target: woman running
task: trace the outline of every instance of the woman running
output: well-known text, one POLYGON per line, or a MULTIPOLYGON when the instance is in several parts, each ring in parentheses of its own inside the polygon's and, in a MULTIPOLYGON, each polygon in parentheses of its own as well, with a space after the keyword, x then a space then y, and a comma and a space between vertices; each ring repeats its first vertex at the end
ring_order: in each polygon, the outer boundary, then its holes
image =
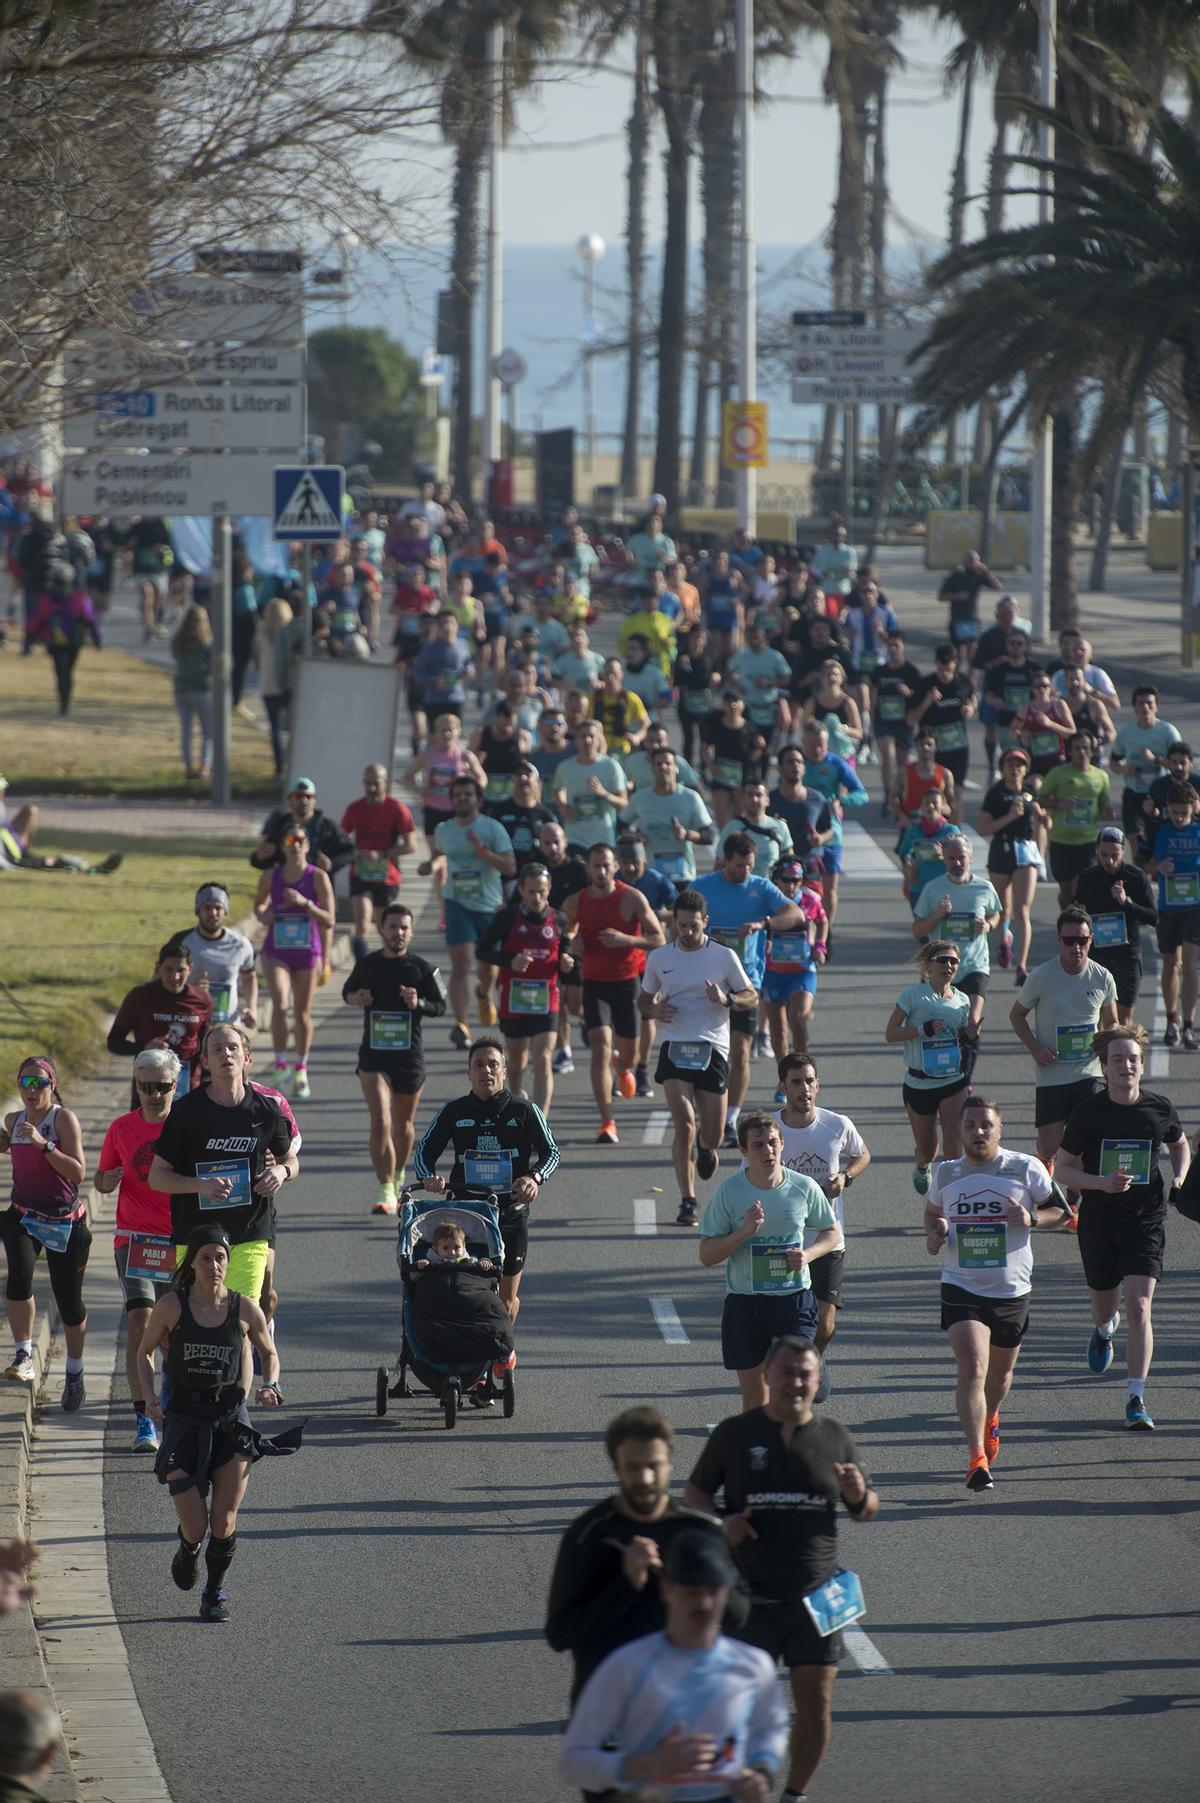
POLYGON ((230 1617, 222 1581, 235 1553, 237 1514, 246 1489, 251 1464, 265 1454, 287 1454, 299 1449, 302 1427, 267 1441, 253 1429, 245 1403, 252 1345, 261 1359, 263 1375, 256 1401, 264 1408, 278 1407, 278 1361, 264 1315, 256 1302, 226 1288, 230 1243, 223 1227, 200 1225, 189 1237, 186 1254, 167 1293, 153 1307, 138 1355, 141 1386, 151 1419, 162 1424, 162 1441, 154 1466, 159 1481, 166 1484, 179 1518, 179 1546, 170 1565, 173 1581, 184 1592, 194 1589, 204 1534, 210 1534, 205 1556, 207 1577, 200 1601, 200 1620, 222 1622, 230 1617), (165 1347, 164 1367, 169 1383, 169 1402, 165 1417, 160 1406, 152 1355, 165 1347))
POLYGON ((312 996, 323 961, 320 927, 333 928, 336 909, 329 875, 309 862, 309 839, 303 827, 295 824, 282 838, 283 863, 261 874, 254 913, 269 928, 262 952, 272 1003, 271 1033, 274 1048, 276 1080, 282 1088, 287 1076, 288 1008, 292 1004, 295 1043, 294 1094, 302 1100, 310 1097, 307 1062, 313 1034, 312 996))
POLYGON ((952 774, 954 784, 952 818, 960 825, 963 817, 964 790, 969 762, 967 721, 977 710, 970 677, 960 672, 959 650, 948 641, 935 646, 935 668, 932 674, 922 678, 914 693, 907 718, 914 730, 926 724, 934 731, 938 761, 952 774))
POLYGON ((923 1196, 929 1193, 933 1163, 938 1153, 939 1123, 943 1158, 952 1159, 961 1155, 960 1115, 970 1081, 964 1074, 960 1034, 970 1018, 970 998, 953 986, 960 959, 957 947, 950 941, 936 940, 919 947, 914 960, 920 970, 920 981, 902 990, 885 1028, 885 1041, 904 1046, 907 1070, 902 1092, 911 1127, 915 1150, 914 1189, 923 1196))
POLYGON ((975 827, 981 837, 990 840, 986 869, 1002 905, 999 963, 1005 970, 1013 964, 1014 938, 1016 947, 1016 985, 1024 984, 1028 966, 1032 936, 1031 910, 1039 872, 1037 829, 1048 818, 1039 806, 1027 781, 1031 758, 1020 746, 1007 749, 1000 758, 999 779, 986 792, 975 827))
POLYGON ((36 1306, 33 1296, 34 1265, 44 1248, 53 1296, 64 1327, 67 1352, 62 1408, 73 1413, 85 1401, 84 1354, 87 1318, 81 1291, 92 1239, 79 1189, 86 1171, 79 1119, 60 1102, 54 1066, 47 1057, 33 1056, 21 1062, 17 1079, 23 1107, 5 1117, 0 1130, 0 1150, 11 1154, 13 1173, 10 1208, 0 1215, 0 1240, 7 1257, 6 1311, 14 1339, 14 1350, 4 1374, 9 1380, 34 1382, 33 1340, 36 1306))
POLYGON ((1016 712, 1012 727, 1018 741, 1029 753, 1034 787, 1050 770, 1066 760, 1066 742, 1076 731, 1071 711, 1066 701, 1054 693, 1050 678, 1043 673, 1034 673, 1030 680, 1030 700, 1016 712))
POLYGON ((863 729, 859 708, 854 698, 845 688, 845 671, 840 661, 832 657, 820 666, 818 685, 803 707, 803 719, 823 722, 829 733, 831 752, 853 763, 863 740, 863 729))
POLYGON ((464 774, 474 777, 481 787, 486 787, 487 776, 475 753, 461 744, 461 722, 455 714, 441 714, 434 720, 429 743, 410 765, 405 777, 406 784, 421 800, 423 808, 423 827, 432 853, 436 828, 454 815, 450 794, 453 782, 464 774))

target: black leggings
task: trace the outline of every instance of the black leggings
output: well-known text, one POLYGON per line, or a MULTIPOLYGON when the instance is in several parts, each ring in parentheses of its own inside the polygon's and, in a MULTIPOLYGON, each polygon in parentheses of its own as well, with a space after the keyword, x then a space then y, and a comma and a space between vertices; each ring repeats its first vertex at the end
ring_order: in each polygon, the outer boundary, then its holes
POLYGON ((74 667, 80 653, 80 646, 52 646, 51 651, 59 697, 60 712, 65 714, 69 709, 72 696, 74 667))
POLYGON ((82 1294, 83 1279, 92 1243, 92 1236, 86 1218, 82 1216, 75 1222, 65 1251, 60 1253, 47 1250, 24 1229, 19 1211, 10 1206, 0 1217, 0 1241, 7 1255, 8 1267, 6 1297, 9 1302, 28 1301, 32 1295, 35 1263, 44 1250, 52 1291, 64 1326, 77 1327, 84 1323, 86 1315, 82 1294))
POLYGON ((233 705, 237 706, 241 702, 247 671, 254 653, 257 621, 257 615, 251 612, 238 616, 232 622, 232 662, 231 685, 233 705))

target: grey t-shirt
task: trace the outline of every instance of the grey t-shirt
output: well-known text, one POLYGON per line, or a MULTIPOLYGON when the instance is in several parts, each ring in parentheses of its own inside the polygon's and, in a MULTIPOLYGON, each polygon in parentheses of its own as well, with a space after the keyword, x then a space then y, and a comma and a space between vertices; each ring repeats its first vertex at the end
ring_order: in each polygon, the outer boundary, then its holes
POLYGON ((192 959, 191 982, 199 987, 201 978, 207 978, 212 1004, 211 1020, 213 1024, 230 1019, 238 1013, 238 979, 241 974, 253 971, 255 964, 255 951, 249 940, 235 929, 226 926, 218 939, 208 939, 196 927, 182 937, 181 942, 190 952, 192 959))
POLYGON ((1105 968, 1089 959, 1078 976, 1067 973, 1057 956, 1032 969, 1019 995, 1020 1006, 1030 1011, 1030 1026, 1037 1040, 1057 1055, 1053 1064, 1036 1067, 1035 1082, 1037 1087, 1055 1086, 1102 1076, 1099 1061, 1087 1048, 1097 1027, 1102 1006, 1116 1003, 1115 980, 1105 968))

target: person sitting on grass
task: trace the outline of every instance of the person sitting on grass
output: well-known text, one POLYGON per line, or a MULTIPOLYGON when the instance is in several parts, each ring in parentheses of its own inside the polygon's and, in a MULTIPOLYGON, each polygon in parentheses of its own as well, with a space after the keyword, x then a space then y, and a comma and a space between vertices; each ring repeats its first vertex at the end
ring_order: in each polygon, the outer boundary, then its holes
POLYGON ((38 855, 30 849, 38 827, 39 811, 35 804, 24 804, 9 818, 6 803, 7 781, 0 775, 0 871, 21 869, 30 871, 67 870, 92 875, 111 875, 122 863, 122 854, 114 853, 97 864, 90 864, 81 858, 66 854, 38 855))

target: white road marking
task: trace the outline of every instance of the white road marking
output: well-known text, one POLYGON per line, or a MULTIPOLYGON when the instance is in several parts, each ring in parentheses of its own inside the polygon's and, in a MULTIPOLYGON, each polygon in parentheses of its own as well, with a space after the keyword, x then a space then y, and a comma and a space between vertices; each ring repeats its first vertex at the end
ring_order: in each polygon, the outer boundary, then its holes
POLYGON ((648 1146, 661 1144, 664 1140, 670 1124, 670 1114, 668 1110, 655 1109, 650 1111, 643 1132, 642 1143, 648 1146))
POLYGON ((895 1675, 894 1670, 867 1634, 856 1624, 843 1629, 843 1638, 846 1649, 864 1675, 895 1675))
POLYGON ((843 877, 848 883, 873 882, 895 882, 899 871, 898 863, 890 854, 884 851, 859 821, 847 818, 843 826, 843 877))
POLYGON ((633 1199, 634 1223, 634 1236, 651 1236, 657 1233, 656 1203, 653 1198, 642 1198, 633 1199))
POLYGON ((650 1297, 650 1305, 660 1332, 665 1342, 669 1344, 689 1344, 689 1337, 681 1322, 673 1301, 668 1297, 650 1297))

